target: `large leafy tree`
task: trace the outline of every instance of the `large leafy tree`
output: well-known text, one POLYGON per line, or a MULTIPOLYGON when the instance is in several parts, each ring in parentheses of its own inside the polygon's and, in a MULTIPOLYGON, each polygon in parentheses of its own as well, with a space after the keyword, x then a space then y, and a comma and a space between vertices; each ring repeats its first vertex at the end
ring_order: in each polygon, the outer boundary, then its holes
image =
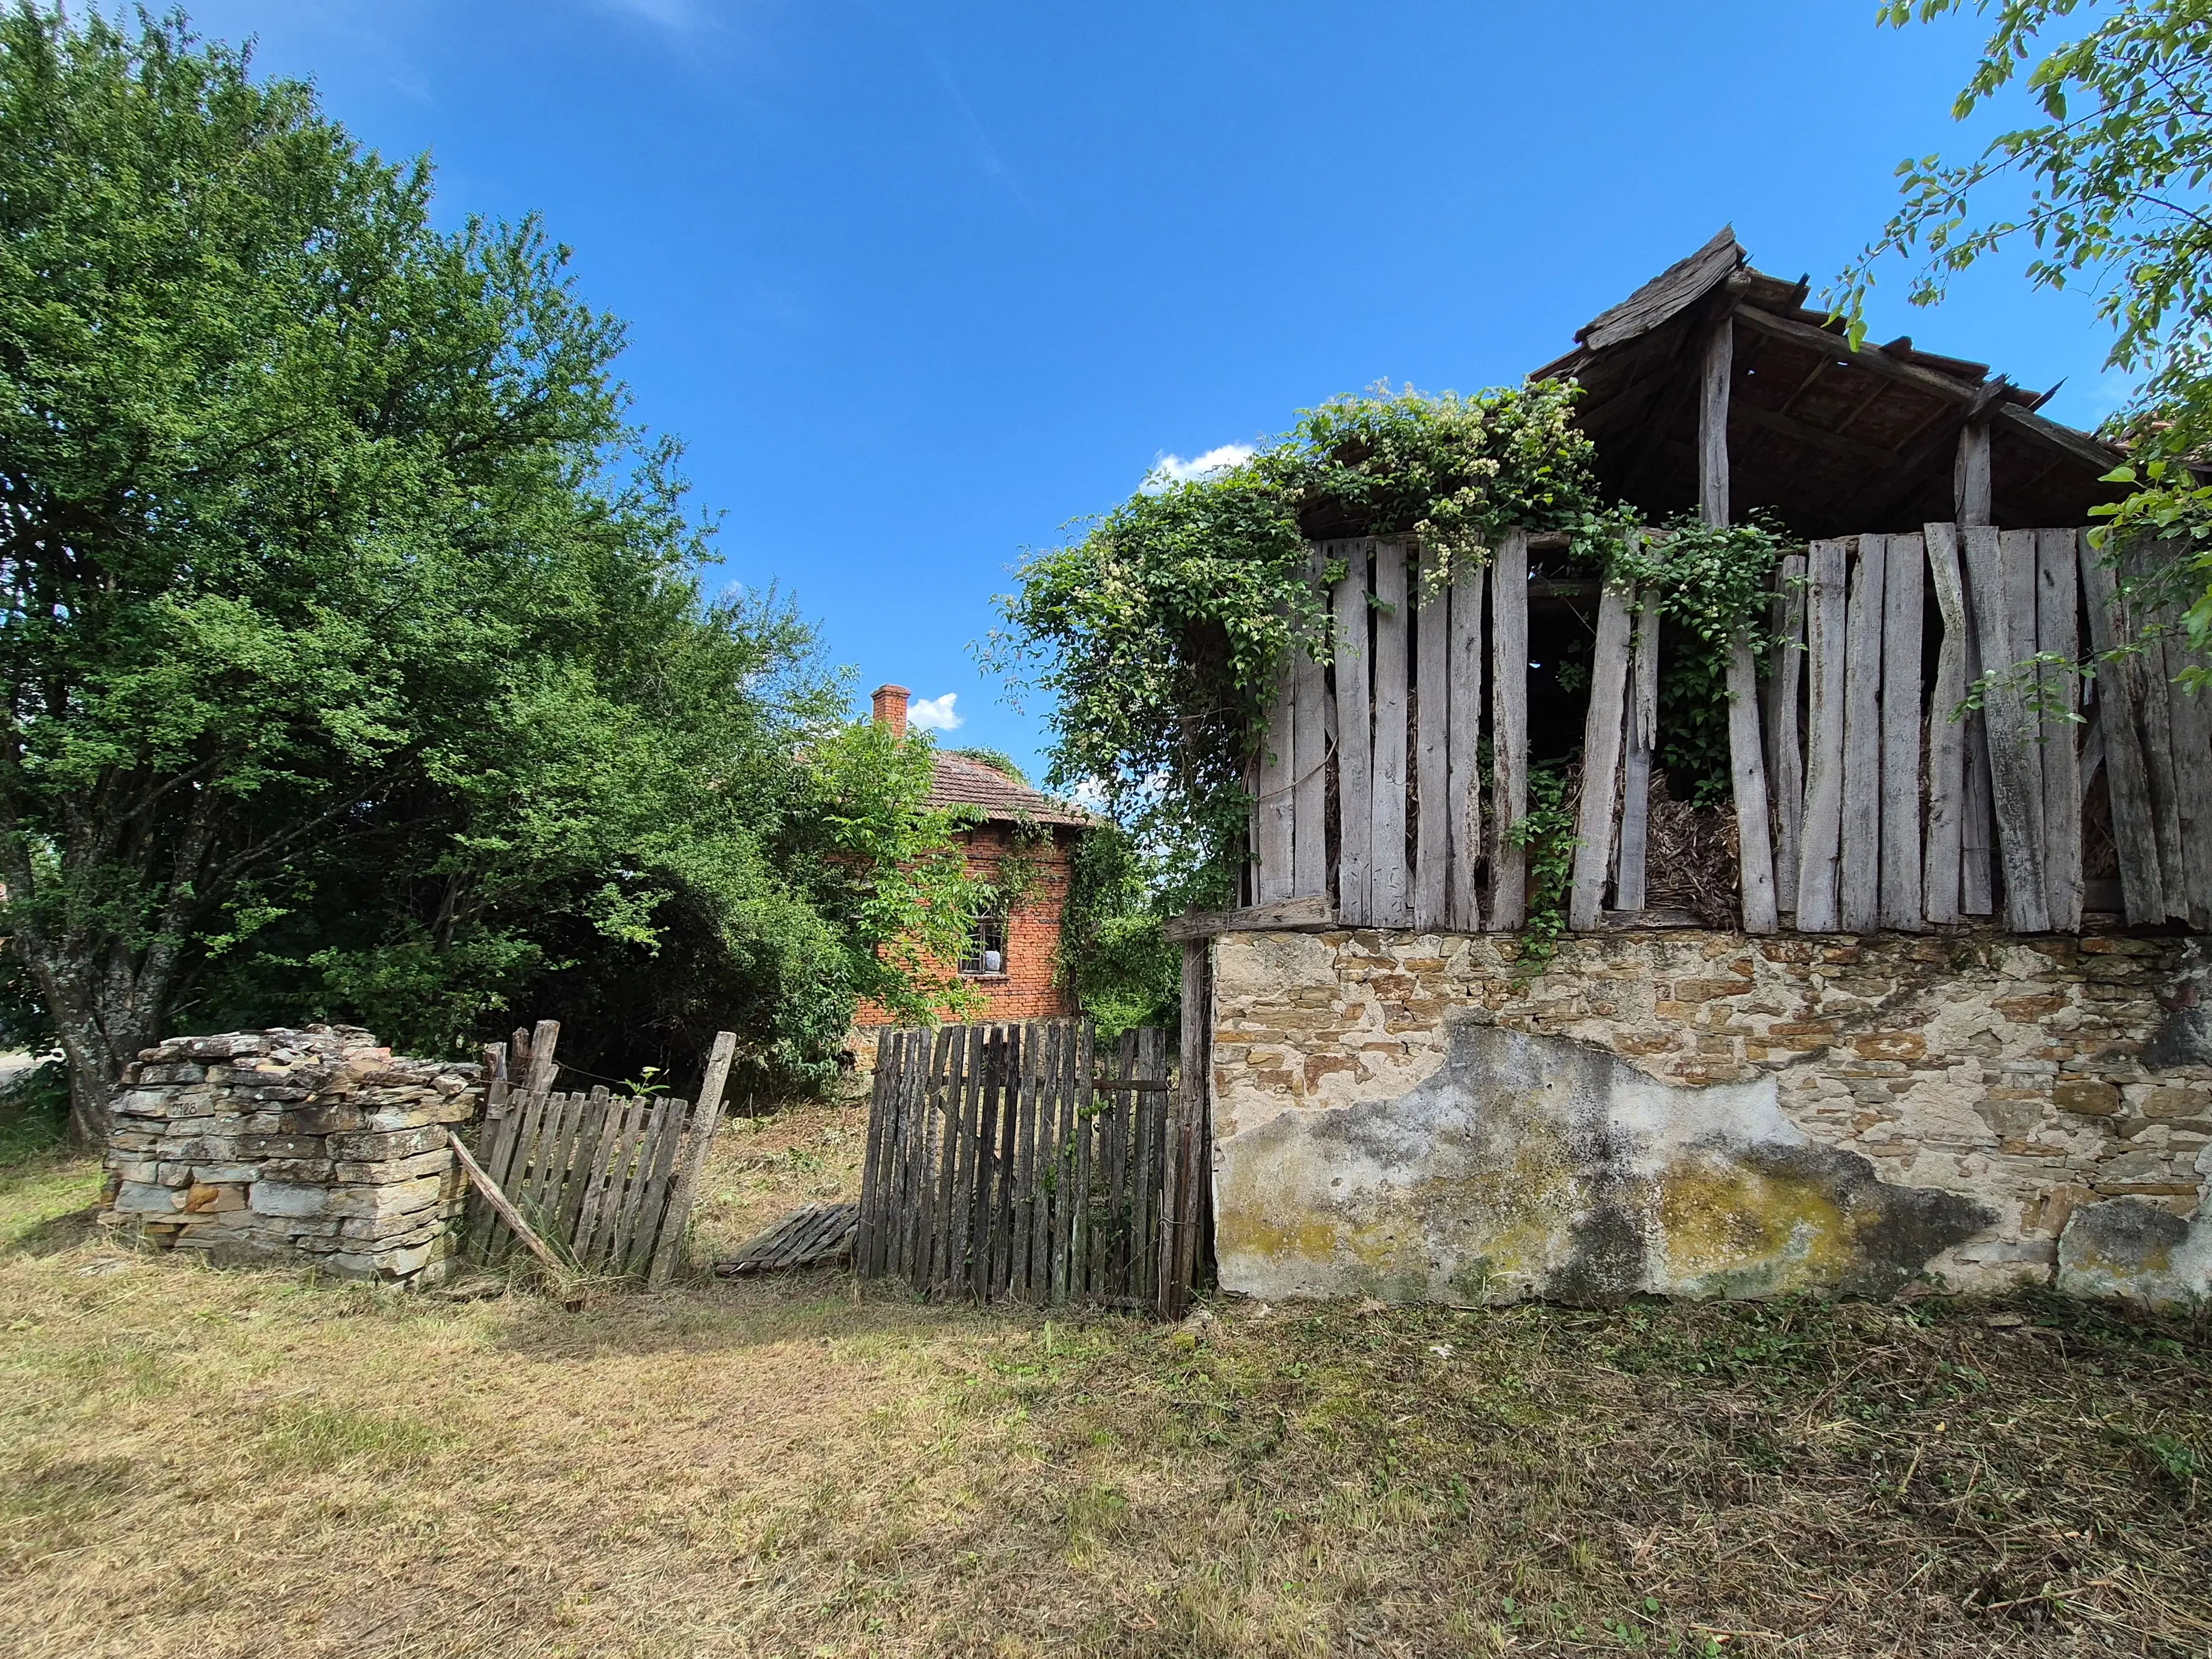
POLYGON ((833 744, 842 690, 784 605, 701 602, 702 532, 684 514, 672 448, 644 442, 610 373, 622 328, 580 303, 536 225, 432 228, 427 165, 387 165, 319 114, 308 86, 252 77, 244 55, 191 37, 181 17, 74 23, 23 2, 0 19, 0 860, 9 946, 70 1060, 76 1129, 95 1133, 121 1067, 174 1019, 349 1013, 410 1044, 453 1045, 518 996, 587 994, 659 968, 679 981, 653 1010, 672 1030, 745 1012, 758 1062, 791 1075, 821 1067, 854 997, 898 990, 886 939, 959 925, 962 894, 910 854, 943 840, 910 776, 880 769, 841 819, 818 809, 855 791, 806 757, 833 744), (845 823, 899 824, 891 865, 872 846, 825 848, 845 823))
POLYGON ((1924 306, 1942 300, 1953 276, 1984 259, 2018 250, 2033 283, 2052 289, 2087 283, 2113 333, 2107 364, 2136 375, 2136 392, 2109 428, 2137 453, 2116 479, 2139 486, 2114 514, 2118 538, 2145 532, 2181 549, 2155 579, 2189 600, 2188 626, 2200 646, 2212 635, 2212 498, 2180 458, 2200 459, 2212 441, 2212 0, 1882 0, 1880 18, 1898 27, 1971 9, 1993 21, 1980 57, 1953 106, 1960 120, 2008 100, 2025 116, 1962 161, 1931 155, 1900 164, 1903 205, 1829 295, 1862 334, 1861 308, 1881 261, 1897 254, 1915 262, 1910 299, 1924 306))

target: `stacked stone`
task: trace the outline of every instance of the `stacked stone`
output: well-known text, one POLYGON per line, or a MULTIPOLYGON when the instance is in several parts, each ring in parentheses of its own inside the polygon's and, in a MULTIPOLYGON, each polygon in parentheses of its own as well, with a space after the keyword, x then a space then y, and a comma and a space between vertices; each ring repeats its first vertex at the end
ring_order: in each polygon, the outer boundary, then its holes
POLYGON ((396 1057, 369 1032, 352 1026, 317 1026, 172 1039, 140 1053, 112 1109, 106 1221, 133 1228, 157 1246, 203 1250, 225 1262, 306 1257, 337 1276, 389 1282, 435 1282, 452 1259, 465 1187, 445 1132, 475 1117, 481 1100, 480 1066, 396 1057))

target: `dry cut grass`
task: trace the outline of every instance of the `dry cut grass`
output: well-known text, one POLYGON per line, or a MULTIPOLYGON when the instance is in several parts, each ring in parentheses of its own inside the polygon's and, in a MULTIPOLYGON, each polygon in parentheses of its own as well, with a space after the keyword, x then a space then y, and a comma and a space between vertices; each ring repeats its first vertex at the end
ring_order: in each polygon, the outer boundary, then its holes
MULTIPOLYGON (((826 1272, 771 1285, 694 1278, 664 1297, 599 1296, 575 1313, 529 1293, 455 1304, 124 1254, 69 1218, 91 1195, 89 1169, 49 1162, 0 1178, 0 1651, 12 1656, 1026 1655, 2212 1653, 2212 1346, 2197 1328, 2048 1303, 1431 1310, 1223 1304, 1181 1328, 925 1306, 826 1272)), ((701 1227, 709 1248, 734 1243, 794 1204, 850 1188, 860 1113, 823 1107, 730 1135, 701 1227)))

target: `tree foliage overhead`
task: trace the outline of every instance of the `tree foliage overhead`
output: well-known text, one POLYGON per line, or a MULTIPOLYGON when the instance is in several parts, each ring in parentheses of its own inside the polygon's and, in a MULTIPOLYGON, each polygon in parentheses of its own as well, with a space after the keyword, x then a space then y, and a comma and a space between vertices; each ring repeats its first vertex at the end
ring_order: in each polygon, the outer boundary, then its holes
POLYGON ((1966 161, 1929 155, 1900 164, 1904 205, 1840 283, 1831 301, 1856 318, 1879 259, 1897 252, 1921 259, 1910 298, 1917 305, 1940 301, 1952 276, 1999 250, 2025 242, 2029 280, 2055 289, 2084 278, 2099 284, 2098 311, 2115 329, 2109 364, 2142 375, 2126 424, 2151 416, 2180 448, 2196 448, 2212 434, 2212 7, 2206 0, 1885 0, 1880 16, 1893 27, 1972 9, 1995 20, 1978 62, 1953 105, 1960 120, 2015 88, 2038 118, 2001 132, 1966 161), (2087 27, 2073 39, 2047 38, 2077 14, 2087 27))
MULTIPOLYGON (((1974 70, 1953 105, 1960 120, 2008 93, 2024 99, 2035 118, 1994 137, 1976 157, 1958 162, 1933 155, 1900 164, 1905 204, 1830 294, 1831 303, 1853 318, 1854 342, 1864 332, 1858 318, 1878 261, 1896 253, 1920 260, 1911 296, 1916 305, 1940 301, 1952 276, 2025 240, 2029 280, 2054 289, 2083 280, 2098 285, 2097 311, 2114 329, 2107 364, 2136 375, 2136 390, 2107 432, 2135 450, 2136 461, 2112 476, 2136 490, 2116 508, 2093 509, 2111 521, 2099 538, 2110 548, 2148 537, 2167 550, 2142 580, 2154 605, 2180 599, 2194 645, 2212 645, 2212 495, 2194 474, 2212 441, 2212 0, 1972 0, 1972 9, 1995 21, 1974 70), (2080 33, 2053 40, 2078 17, 2080 33)), ((1969 0, 1884 0, 1879 15, 1892 27, 1967 10, 1969 0)))
POLYGON ((838 732, 845 691, 787 605, 773 597, 706 603, 698 586, 707 538, 684 510, 675 447, 633 425, 611 369, 623 327, 583 304, 536 223, 431 228, 428 165, 388 165, 321 115, 307 85, 252 78, 244 55, 192 38, 180 18, 73 21, 21 3, 0 18, 0 830, 6 929, 32 994, 69 1054, 83 1132, 135 1050, 179 1024, 348 1015, 410 1047, 452 1049, 501 1014, 661 963, 664 993, 636 1010, 677 1052, 735 1018, 765 1079, 819 1074, 856 995, 897 1002, 910 989, 893 941, 959 927, 963 890, 933 854, 946 829, 925 810, 927 754, 847 764, 861 739, 838 732))

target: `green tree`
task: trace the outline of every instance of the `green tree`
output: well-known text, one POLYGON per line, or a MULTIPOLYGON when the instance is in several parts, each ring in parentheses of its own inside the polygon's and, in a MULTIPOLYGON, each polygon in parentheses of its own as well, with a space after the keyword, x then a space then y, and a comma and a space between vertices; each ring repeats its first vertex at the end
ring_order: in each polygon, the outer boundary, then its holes
MULTIPOLYGON (((2087 281, 2098 288, 2097 312, 2115 331, 2106 364, 2136 375, 2136 391, 2107 431, 2135 449, 2136 461, 2112 476, 2136 490, 2107 516, 2106 544, 2155 537, 2170 550, 2142 583, 2186 605, 2186 626, 2198 647, 2212 643, 2212 497, 2179 458, 2200 456, 2212 439, 2212 0, 1971 0, 1972 10, 1995 19, 1978 61, 1953 106, 1961 121, 2009 92, 2024 100, 2033 116, 1996 134, 1971 159, 1954 162, 1933 155, 1900 163, 1904 205, 1831 292, 1830 302, 1852 319, 1854 342, 1863 335, 1863 307, 1879 262, 1894 254, 1918 261, 1909 298, 1920 306, 1940 301, 1954 276, 2006 249, 2024 246, 2030 282, 2053 289, 2087 281), (2078 16, 2081 32, 2055 40, 2078 16)), ((1894 27, 1968 9, 1970 0, 1884 0, 1879 17, 1894 27)))
POLYGON ((69 1058, 76 1132, 96 1134, 121 1067, 175 1019, 325 1012, 372 1019, 398 1041, 449 1046, 532 987, 588 990, 676 948, 694 1004, 745 988, 761 1064, 819 1068, 857 994, 883 994, 899 963, 879 954, 946 885, 914 852, 939 831, 905 780, 823 765, 842 744, 843 689, 782 602, 702 602, 703 531, 684 515, 674 446, 643 437, 611 371, 623 328, 581 303, 537 224, 431 228, 428 164, 388 165, 319 114, 308 86, 252 78, 245 55, 191 36, 181 17, 74 23, 23 2, 0 19, 0 869, 9 945, 69 1058))

